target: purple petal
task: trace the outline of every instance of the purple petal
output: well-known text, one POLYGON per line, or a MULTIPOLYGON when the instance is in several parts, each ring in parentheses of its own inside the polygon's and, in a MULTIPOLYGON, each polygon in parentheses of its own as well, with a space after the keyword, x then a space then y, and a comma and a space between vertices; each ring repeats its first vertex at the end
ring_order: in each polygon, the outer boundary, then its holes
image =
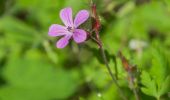
POLYGON ((81 43, 85 41, 87 36, 87 34, 84 30, 80 29, 75 29, 74 33, 73 34, 73 38, 76 43, 81 43))
POLYGON ((74 23, 75 28, 76 28, 83 23, 89 18, 89 12, 86 10, 83 10, 79 11, 75 18, 74 23))
POLYGON ((73 26, 73 21, 72 14, 72 10, 69 6, 68 8, 65 8, 60 11, 60 17, 65 25, 66 26, 68 27, 69 25, 70 27, 73 26))
POLYGON ((51 36, 60 36, 65 35, 69 32, 66 30, 66 27, 60 25, 54 24, 52 24, 49 29, 48 35, 51 36))
POLYGON ((71 37, 71 35, 67 35, 63 37, 59 40, 58 41, 56 44, 57 48, 63 48, 68 45, 69 41, 71 37))

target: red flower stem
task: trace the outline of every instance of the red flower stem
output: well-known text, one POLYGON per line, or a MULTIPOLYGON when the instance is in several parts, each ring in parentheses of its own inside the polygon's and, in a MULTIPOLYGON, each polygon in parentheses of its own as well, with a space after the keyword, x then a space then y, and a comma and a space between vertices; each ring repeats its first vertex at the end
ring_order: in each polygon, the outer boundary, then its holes
POLYGON ((100 42, 96 39, 90 34, 89 33, 90 38, 96 43, 97 43, 100 48, 100 42))

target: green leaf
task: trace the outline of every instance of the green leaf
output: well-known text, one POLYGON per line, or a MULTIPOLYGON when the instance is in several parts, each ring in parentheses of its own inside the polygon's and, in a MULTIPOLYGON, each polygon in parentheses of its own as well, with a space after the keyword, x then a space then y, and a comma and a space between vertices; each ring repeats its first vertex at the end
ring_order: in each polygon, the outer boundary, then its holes
POLYGON ((158 86, 158 88, 161 88, 162 82, 166 79, 169 74, 168 61, 164 53, 162 51, 161 52, 159 48, 157 49, 153 48, 152 51, 152 63, 151 67, 152 66, 150 70, 150 73, 155 80, 158 86))
POLYGON ((156 83, 151 77, 148 72, 144 71, 143 71, 141 75, 141 81, 144 86, 144 87, 141 88, 141 89, 145 94, 156 97, 160 97, 159 96, 157 93, 157 88, 156 83))
POLYGON ((120 10, 117 15, 119 16, 117 17, 123 17, 128 14, 132 12, 132 9, 133 11, 135 7, 135 3, 131 1, 130 1, 126 3, 120 10))
POLYGON ((73 77, 73 75, 68 71, 59 68, 55 68, 54 65, 50 64, 45 58, 42 54, 37 51, 32 51, 32 55, 31 57, 30 52, 22 58, 20 58, 10 59, 7 64, 3 70, 3 75, 6 80, 8 84, 6 85, 2 88, 0 88, 0 98, 2 98, 2 100, 42 100, 59 99, 59 100, 68 98, 68 97, 74 93, 78 84, 73 77))
MULTIPOLYGON (((93 52, 94 55, 100 63, 105 64, 104 60, 102 56, 101 51, 100 49, 92 48, 89 47, 88 49, 92 52, 93 52)), ((107 50, 104 50, 106 57, 106 58, 108 61, 109 62, 112 56, 113 55, 109 54, 107 50)))
POLYGON ((143 83, 144 87, 142 87, 142 91, 146 94, 154 97, 158 99, 163 95, 169 91, 169 83, 170 81, 169 74, 170 76, 169 71, 169 63, 166 57, 165 53, 163 53, 159 48, 155 49, 156 48, 152 49, 150 50, 152 50, 151 55, 152 53, 152 61, 150 70, 147 72, 143 71, 141 77, 142 85, 143 83))
MULTIPOLYGON (((27 43, 31 43, 35 41, 36 39, 37 37, 38 39, 38 32, 33 28, 29 26, 23 22, 15 18, 9 16, 5 16, 1 18, 0 21, 0 30, 5 33, 5 37, 7 38, 8 42, 12 41, 13 40, 23 43, 25 42, 27 43)), ((40 35, 39 37, 41 37, 40 35)))
POLYGON ((168 76, 162 84, 162 89, 161 87, 160 94, 162 95, 168 92, 170 92, 170 84, 169 86, 170 82, 170 76, 168 76))
MULTIPOLYGON (((165 32, 170 31, 168 30, 170 27, 170 23, 169 25, 170 20, 169 17, 170 17, 166 11, 166 9, 162 3, 156 2, 152 2, 147 4, 146 4, 139 7, 135 10, 132 18, 133 19, 132 22, 133 27, 132 32, 134 28, 138 29, 139 28, 140 30, 140 27, 143 27, 143 31, 148 31, 148 29, 157 29, 158 31, 165 32), (153 10, 154 12, 155 13, 155 14, 154 13, 153 15, 153 10), (156 13, 156 17, 155 16, 155 15, 156 13)), ((136 33, 135 34, 139 33, 138 32, 143 32, 141 31, 137 31, 136 29, 136 33)))

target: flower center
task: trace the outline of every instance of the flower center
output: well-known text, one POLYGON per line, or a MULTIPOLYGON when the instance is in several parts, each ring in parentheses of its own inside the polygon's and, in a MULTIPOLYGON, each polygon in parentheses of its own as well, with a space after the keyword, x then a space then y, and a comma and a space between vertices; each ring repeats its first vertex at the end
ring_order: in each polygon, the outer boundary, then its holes
POLYGON ((68 31, 73 33, 74 32, 74 28, 69 26, 67 28, 68 31))

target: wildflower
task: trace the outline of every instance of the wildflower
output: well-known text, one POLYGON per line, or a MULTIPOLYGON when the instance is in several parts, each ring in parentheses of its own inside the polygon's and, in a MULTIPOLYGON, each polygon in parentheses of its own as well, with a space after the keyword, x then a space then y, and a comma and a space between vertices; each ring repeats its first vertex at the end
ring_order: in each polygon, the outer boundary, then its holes
POLYGON ((81 25, 81 24, 85 22, 89 17, 89 12, 87 10, 83 10, 79 11, 74 20, 73 22, 72 14, 72 10, 69 6, 68 8, 65 8, 60 11, 60 17, 65 26, 60 25, 56 24, 52 24, 49 29, 48 35, 53 37, 62 36, 62 38, 58 40, 58 42, 56 44, 57 48, 64 48, 68 44, 70 39, 73 38, 73 40, 77 43, 81 43, 85 41, 87 37, 87 34, 85 30, 77 28, 81 25))

